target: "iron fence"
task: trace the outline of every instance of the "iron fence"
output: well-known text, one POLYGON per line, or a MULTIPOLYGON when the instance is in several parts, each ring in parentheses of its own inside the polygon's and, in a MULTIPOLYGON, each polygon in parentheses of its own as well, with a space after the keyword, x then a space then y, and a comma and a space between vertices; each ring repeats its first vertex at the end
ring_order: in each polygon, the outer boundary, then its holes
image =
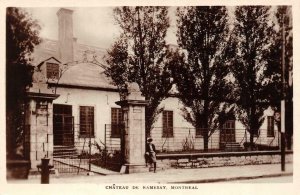
MULTIPOLYGON (((60 139, 64 136, 62 131, 62 136, 56 133, 56 137, 52 134, 42 134, 45 136, 40 136, 39 131, 29 133, 28 126, 25 132, 25 145, 24 149, 28 155, 27 158, 32 158, 53 157, 53 164, 55 169, 61 174, 85 174, 88 172, 100 173, 103 168, 115 171, 119 171, 124 161, 122 154, 124 154, 124 133, 124 126, 119 124, 106 124, 104 127, 104 133, 103 137, 95 137, 95 130, 91 127, 84 127, 89 132, 83 132, 81 126, 75 124, 72 132, 75 138, 71 141, 69 135, 67 139, 60 139), (35 155, 30 151, 36 151, 35 155), (55 138, 59 139, 56 143, 55 138), (59 146, 57 143, 61 143, 59 146)), ((204 138, 203 133, 206 129, 184 128, 174 127, 166 131, 163 127, 156 127, 151 130, 150 134, 158 152, 167 153, 183 153, 206 152, 227 152, 240 151, 255 150, 275 150, 279 149, 280 134, 276 131, 270 136, 266 129, 261 129, 254 138, 252 147, 250 147, 250 134, 244 129, 224 129, 214 131, 208 138, 206 148, 204 145, 204 138), (170 134, 165 132, 171 132, 170 134)))
MULTIPOLYGON (((123 162, 121 142, 121 136, 124 129, 123 125, 116 124, 116 125, 107 124, 104 128, 104 136, 96 137, 94 128, 91 126, 76 124, 71 125, 67 123, 63 124, 55 123, 60 129, 48 134, 39 133, 39 131, 33 132, 29 131, 30 126, 27 124, 24 139, 24 151, 27 159, 40 159, 46 157, 53 158, 53 162, 54 168, 58 173, 63 175, 86 174, 87 172, 102 173, 104 168, 114 171, 119 171, 123 162)), ((46 125, 43 131, 44 133, 48 127, 46 125)))
POLYGON ((125 129, 124 128, 124 124, 106 124, 105 127, 105 132, 104 149, 105 155, 103 155, 104 157, 103 161, 102 166, 111 170, 118 171, 120 171, 121 167, 124 162, 124 156, 123 158, 124 150, 124 133, 125 129))
POLYGON ((198 152, 228 152, 254 150, 279 150, 279 134, 276 130, 272 136, 267 135, 267 129, 260 129, 257 135, 255 135, 253 140, 253 144, 250 144, 250 134, 244 129, 229 129, 215 130, 213 133, 209 132, 208 135, 207 144, 205 147, 204 134, 205 129, 185 128, 174 127, 167 131, 162 127, 156 127, 151 130, 150 136, 153 138, 153 143, 154 143, 158 152, 167 153, 173 153, 177 152, 181 153, 198 152), (169 134, 163 133, 165 132, 172 132, 169 134))

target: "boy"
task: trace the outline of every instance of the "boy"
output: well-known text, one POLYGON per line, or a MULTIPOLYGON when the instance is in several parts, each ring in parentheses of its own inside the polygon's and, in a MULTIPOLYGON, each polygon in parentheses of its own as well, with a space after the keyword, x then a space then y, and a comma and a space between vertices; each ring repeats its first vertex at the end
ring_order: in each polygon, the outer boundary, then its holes
POLYGON ((153 162, 154 170, 154 174, 156 171, 156 151, 155 146, 152 142, 153 140, 152 138, 148 138, 147 140, 146 149, 146 164, 148 161, 151 165, 153 162))

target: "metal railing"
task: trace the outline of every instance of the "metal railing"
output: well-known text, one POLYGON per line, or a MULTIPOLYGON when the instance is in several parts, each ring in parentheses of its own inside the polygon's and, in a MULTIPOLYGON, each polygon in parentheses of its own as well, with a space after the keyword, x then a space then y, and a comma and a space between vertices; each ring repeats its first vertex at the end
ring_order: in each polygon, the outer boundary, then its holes
POLYGON ((181 153, 204 152, 223 152, 255 150, 275 150, 279 149, 278 132, 275 132, 273 136, 268 137, 266 129, 260 129, 258 135, 254 136, 253 141, 252 148, 250 141, 250 133, 244 129, 229 129, 215 130, 213 133, 209 132, 208 135, 210 135, 207 140, 207 144, 205 147, 204 143, 203 128, 201 131, 194 129, 196 128, 174 127, 167 131, 162 127, 154 127, 150 134, 152 138, 158 152, 167 153, 181 153), (173 132, 169 135, 165 134, 164 132, 173 132))
MULTIPOLYGON (((88 132, 82 132, 81 125, 77 124, 74 128, 74 144, 73 148, 76 150, 77 156, 66 156, 62 158, 58 158, 54 156, 54 165, 58 170, 59 172, 70 173, 74 173, 79 174, 83 172, 93 172, 97 173, 99 171, 99 167, 115 171, 120 171, 123 160, 121 149, 121 141, 119 133, 121 134, 124 129, 122 125, 117 125, 106 124, 105 126, 104 137, 95 137, 94 130, 90 127, 88 132)), ((85 124, 83 129, 87 129, 85 124)))
MULTIPOLYGON (((65 145, 53 145, 50 141, 54 139, 54 134, 48 134, 42 138, 38 133, 33 133, 25 132, 25 145, 24 149, 29 156, 29 151, 37 151, 36 158, 45 157, 53 158, 53 163, 54 167, 59 173, 68 174, 78 174, 85 173, 90 171, 97 172, 97 167, 102 167, 112 170, 119 171, 124 159, 122 155, 124 152, 122 147, 122 133, 124 133, 124 126, 107 124, 105 127, 104 137, 100 138, 95 138, 94 134, 84 132, 80 132, 80 124, 74 125, 74 139, 70 142, 67 139, 65 145), (69 143, 74 143, 71 146, 69 143), (54 146, 54 152, 52 149, 54 146)), ((207 150, 204 150, 204 137, 200 134, 204 132, 197 131, 195 128, 175 127, 167 130, 162 127, 154 127, 150 133, 157 151, 163 153, 184 153, 207 152, 212 152, 245 151, 250 150, 250 134, 244 129, 224 130, 216 130, 210 135, 207 141, 207 150), (165 132, 171 132, 170 134, 165 132)), ((276 130, 273 136, 268 137, 267 129, 260 129, 258 135, 254 137, 254 142, 251 150, 275 150, 279 149, 279 134, 276 130)), ((56 137, 60 137, 58 134, 56 137)))

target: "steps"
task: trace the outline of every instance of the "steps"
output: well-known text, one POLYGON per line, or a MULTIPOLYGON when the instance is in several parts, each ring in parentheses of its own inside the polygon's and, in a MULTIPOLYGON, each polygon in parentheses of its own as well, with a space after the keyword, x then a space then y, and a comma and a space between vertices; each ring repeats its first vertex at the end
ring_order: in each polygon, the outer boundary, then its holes
POLYGON ((55 147, 54 145, 53 157, 56 158, 78 158, 78 154, 75 147, 73 146, 68 146, 56 145, 55 147))
POLYGON ((235 142, 226 142, 228 143, 224 143, 224 151, 231 152, 239 151, 243 151, 244 149, 239 143, 235 142))

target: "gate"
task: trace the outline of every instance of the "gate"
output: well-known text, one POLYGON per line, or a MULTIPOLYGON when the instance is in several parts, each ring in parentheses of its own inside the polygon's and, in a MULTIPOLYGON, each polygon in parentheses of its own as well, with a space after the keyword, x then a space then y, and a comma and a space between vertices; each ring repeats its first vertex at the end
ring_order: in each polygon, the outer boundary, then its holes
POLYGON ((125 145, 124 138, 124 133, 125 131, 124 124, 105 124, 105 130, 104 149, 105 153, 104 154, 104 167, 108 169, 116 171, 120 171, 121 167, 124 163, 124 155, 123 157, 125 145))
POLYGON ((68 138, 69 134, 65 135, 65 133, 56 135, 58 141, 65 141, 63 142, 59 142, 60 144, 54 144, 53 159, 54 169, 58 170, 59 174, 67 175, 71 174, 76 175, 81 174, 85 175, 89 172, 93 172, 97 173, 97 166, 93 166, 93 161, 97 155, 96 155, 91 152, 93 140, 93 136, 89 134, 85 135, 80 135, 80 129, 87 129, 86 124, 82 125, 78 124, 72 124, 72 129, 74 129, 72 136, 72 138, 68 138), (73 141, 67 141, 71 139, 73 141), (66 144, 61 144, 62 143, 68 143, 66 144))
MULTIPOLYGON (((81 135, 80 132, 81 127, 85 127, 81 129, 86 129, 86 124, 81 125, 79 124, 73 124, 74 134, 72 145, 54 145, 53 162, 55 169, 57 169, 60 174, 81 174, 85 174, 88 172, 95 172, 93 173, 102 172, 100 167, 111 170, 119 172, 124 162, 123 154, 124 154, 124 124, 106 124, 104 130, 104 142, 98 143, 96 139, 91 135, 81 135)), ((62 137, 64 135, 59 135, 62 137)))

